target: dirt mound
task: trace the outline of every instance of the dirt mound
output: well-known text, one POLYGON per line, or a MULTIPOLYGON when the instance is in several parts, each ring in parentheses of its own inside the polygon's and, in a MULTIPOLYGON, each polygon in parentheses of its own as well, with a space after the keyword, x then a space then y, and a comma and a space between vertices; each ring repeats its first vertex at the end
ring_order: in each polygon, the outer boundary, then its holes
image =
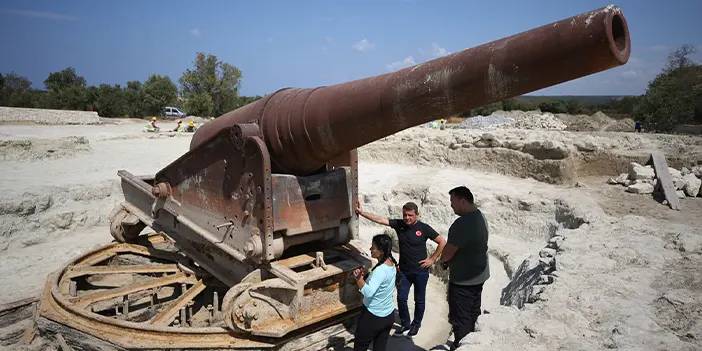
POLYGON ((459 125, 459 128, 480 129, 500 128, 531 129, 564 130, 567 126, 560 120, 551 113, 538 111, 496 111, 488 116, 477 116, 467 119, 459 125))
POLYGON ((87 138, 83 137, 75 137, 74 136, 55 139, 33 139, 11 140, 0 140, 0 160, 31 160, 56 159, 70 157, 81 152, 87 152, 91 149, 87 138))
POLYGON ((477 129, 454 129, 438 130, 427 128, 412 128, 362 147, 358 150, 361 159, 372 161, 467 168, 493 172, 523 178, 532 178, 543 182, 573 184, 581 177, 598 175, 615 176, 627 170, 629 162, 646 162, 651 151, 658 150, 666 153, 668 165, 675 168, 690 167, 702 161, 702 138, 691 136, 609 132, 586 134, 561 131, 513 129, 493 129, 488 132, 477 129))
POLYGON ((72 125, 77 124, 81 125, 92 124, 102 124, 101 119, 96 112, 86 111, 58 110, 25 108, 5 107, 0 106, 0 123, 31 123, 36 124, 67 125, 72 125))
POLYGON ((630 132, 634 130, 634 122, 631 118, 619 119, 614 119, 599 111, 591 115, 584 115, 556 114, 557 118, 564 122, 567 126, 566 131, 605 131, 630 132))

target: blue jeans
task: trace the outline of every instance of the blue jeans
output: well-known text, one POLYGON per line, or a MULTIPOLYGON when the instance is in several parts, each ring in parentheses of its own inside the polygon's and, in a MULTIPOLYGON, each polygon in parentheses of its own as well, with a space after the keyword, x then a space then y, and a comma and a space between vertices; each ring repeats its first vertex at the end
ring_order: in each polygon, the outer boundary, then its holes
POLYGON ((411 325, 415 325, 420 328, 423 317, 425 308, 426 288, 429 276, 429 273, 426 269, 421 271, 413 272, 401 272, 399 279, 400 281, 398 288, 398 306, 400 322, 403 327, 408 327, 411 325), (414 318, 410 324, 408 302, 409 289, 414 284, 414 299, 415 303, 414 318))

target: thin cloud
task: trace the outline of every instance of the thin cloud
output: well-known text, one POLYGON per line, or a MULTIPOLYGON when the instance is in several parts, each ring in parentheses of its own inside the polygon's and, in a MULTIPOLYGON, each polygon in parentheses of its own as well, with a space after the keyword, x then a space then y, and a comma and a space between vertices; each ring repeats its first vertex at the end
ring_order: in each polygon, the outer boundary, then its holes
POLYGON ((670 50, 670 47, 665 45, 654 45, 649 47, 649 50, 656 52, 666 52, 670 50))
POLYGON ((637 71, 633 70, 626 70, 628 71, 621 72, 620 75, 622 78, 629 79, 634 79, 638 78, 639 75, 637 71))
POLYGON ((197 37, 201 37, 202 34, 199 28, 193 28, 189 30, 189 32, 192 36, 197 37))
POLYGON ((386 68, 390 71, 394 71, 411 66, 416 65, 415 59, 411 56, 408 56, 402 60, 390 63, 391 64, 386 65, 386 68))
POLYGON ((365 52, 374 48, 374 44, 365 38, 352 45, 354 50, 361 52, 365 52))
POLYGON ((0 12, 9 14, 14 15, 33 18, 45 19, 59 21, 74 21, 78 20, 78 18, 71 16, 53 12, 33 11, 27 10, 5 9, 0 9, 0 12))
POLYGON ((451 53, 446 49, 442 47, 438 44, 436 43, 432 43, 432 56, 435 57, 441 57, 447 55, 451 53))

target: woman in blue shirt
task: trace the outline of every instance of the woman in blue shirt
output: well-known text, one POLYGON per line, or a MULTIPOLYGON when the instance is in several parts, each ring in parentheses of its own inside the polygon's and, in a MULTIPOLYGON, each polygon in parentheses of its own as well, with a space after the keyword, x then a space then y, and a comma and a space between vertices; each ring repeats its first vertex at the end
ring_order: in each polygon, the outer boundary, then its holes
POLYGON ((370 252, 372 257, 379 261, 366 278, 362 269, 356 269, 353 273, 363 298, 364 306, 358 318, 355 334, 354 351, 366 351, 372 340, 374 351, 385 351, 388 337, 394 322, 394 305, 393 298, 397 271, 396 262, 392 255, 392 239, 386 234, 373 236, 370 252))

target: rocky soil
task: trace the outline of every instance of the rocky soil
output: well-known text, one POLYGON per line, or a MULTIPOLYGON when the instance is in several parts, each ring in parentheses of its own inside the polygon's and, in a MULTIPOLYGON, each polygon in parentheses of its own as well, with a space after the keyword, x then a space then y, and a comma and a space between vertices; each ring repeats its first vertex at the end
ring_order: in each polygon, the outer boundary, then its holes
MULTIPOLYGON (((397 217, 404 201, 418 202, 422 219, 444 234, 455 217, 449 206, 447 190, 462 184, 471 188, 490 225, 491 276, 483 294, 485 312, 478 321, 478 331, 463 339, 464 349, 640 349, 693 350, 702 348, 702 275, 699 269, 702 263, 702 197, 681 198, 681 211, 674 211, 656 201, 651 194, 626 193, 623 187, 606 184, 608 179, 629 172, 630 162, 645 163, 651 150, 664 152, 671 168, 691 170, 702 162, 702 137, 599 131, 569 132, 568 118, 555 117, 567 125, 565 129, 513 129, 413 128, 360 148, 359 193, 366 210, 397 217)), ((0 137, 0 304, 37 295, 47 274, 81 252, 110 241, 106 218, 114 204, 122 200, 116 172, 124 168, 135 174, 153 174, 188 150, 189 134, 142 133, 143 121, 112 120, 106 125, 47 125, 5 124, 0 137)), ((416 339, 392 338, 393 350, 428 349, 443 343, 448 336, 444 285, 446 272, 437 269, 430 281, 429 303, 422 331, 416 339)), ((386 229, 362 220, 361 233, 364 241, 386 229)), ((176 123, 162 123, 162 130, 172 129, 176 123)))

